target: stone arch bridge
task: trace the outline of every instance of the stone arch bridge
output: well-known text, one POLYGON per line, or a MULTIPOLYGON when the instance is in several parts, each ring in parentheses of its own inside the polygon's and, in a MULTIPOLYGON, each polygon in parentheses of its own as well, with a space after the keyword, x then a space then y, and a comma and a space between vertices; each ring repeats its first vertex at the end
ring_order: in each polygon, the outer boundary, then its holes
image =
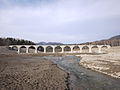
POLYGON ((32 53, 49 53, 47 52, 52 53, 83 53, 83 49, 87 49, 89 50, 85 53, 93 53, 92 48, 97 48, 97 52, 95 53, 102 53, 102 48, 105 47, 108 49, 110 48, 110 45, 10 45, 9 48, 11 49, 16 48, 18 54, 22 53, 21 50, 23 47, 25 50, 24 54, 25 53, 31 53, 29 52, 31 48, 32 49, 35 51, 32 53))

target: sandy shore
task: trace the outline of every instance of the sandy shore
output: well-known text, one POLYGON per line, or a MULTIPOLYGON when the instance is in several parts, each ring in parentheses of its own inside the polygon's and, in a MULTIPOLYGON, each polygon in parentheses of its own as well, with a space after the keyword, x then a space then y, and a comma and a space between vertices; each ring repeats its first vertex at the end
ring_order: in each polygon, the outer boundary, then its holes
POLYGON ((3 57, 5 58, 0 58, 0 90, 68 90, 67 83, 67 77, 68 77, 67 73, 57 67, 56 64, 54 64, 48 60, 40 59, 41 58, 33 60, 32 57, 9 57, 7 58, 3 57))
POLYGON ((97 71, 111 76, 116 78, 120 78, 120 47, 111 47, 113 48, 109 49, 107 54, 95 55, 82 55, 82 60, 80 61, 80 65, 81 65, 86 68, 90 68, 89 69, 97 71))

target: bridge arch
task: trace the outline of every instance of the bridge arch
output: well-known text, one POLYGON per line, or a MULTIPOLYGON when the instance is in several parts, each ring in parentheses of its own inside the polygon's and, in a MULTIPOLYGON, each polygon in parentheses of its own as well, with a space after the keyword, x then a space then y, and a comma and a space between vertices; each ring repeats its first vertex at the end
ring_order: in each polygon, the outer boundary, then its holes
POLYGON ((75 52, 79 53, 80 51, 80 47, 78 45, 74 45, 76 46, 73 46, 72 51, 75 52))
POLYGON ((96 45, 92 46, 91 49, 92 53, 98 53, 99 51, 99 47, 96 45))
POLYGON ((46 48, 46 52, 53 52, 53 47, 51 46, 47 46, 46 48))
POLYGON ((33 46, 29 46, 31 47, 28 47, 28 53, 35 53, 35 49, 37 49, 33 46))
POLYGON ((102 53, 107 53, 107 49, 110 48, 106 45, 102 45, 101 48, 102 53))
POLYGON ((43 46, 38 46, 37 49, 38 54, 39 53, 44 52, 44 50, 45 50, 43 46))
POLYGON ((86 45, 82 47, 82 53, 89 53, 89 46, 86 45))
POLYGON ((71 52, 71 47, 69 46, 65 46, 64 48, 64 52, 71 52))
POLYGON ((62 52, 62 48, 59 46, 57 46, 53 49, 55 49, 55 52, 60 53, 58 52, 62 52))
POLYGON ((12 46, 11 49, 15 51, 18 51, 18 47, 16 46, 12 46))
POLYGON ((25 46, 21 46, 19 49, 21 50, 18 52, 22 53, 26 53, 27 47, 25 46))

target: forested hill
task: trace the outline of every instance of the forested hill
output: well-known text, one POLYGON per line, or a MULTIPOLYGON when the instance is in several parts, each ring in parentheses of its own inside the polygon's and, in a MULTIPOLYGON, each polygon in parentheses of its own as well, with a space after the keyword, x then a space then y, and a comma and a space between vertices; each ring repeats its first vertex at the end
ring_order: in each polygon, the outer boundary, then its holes
POLYGON ((116 46, 120 46, 120 35, 118 35, 113 37, 112 37, 108 39, 97 41, 92 42, 82 43, 83 44, 88 44, 101 45, 107 45, 116 46))
POLYGON ((35 43, 31 41, 22 39, 8 38, 0 38, 0 46, 4 46, 13 45, 35 45, 35 43))

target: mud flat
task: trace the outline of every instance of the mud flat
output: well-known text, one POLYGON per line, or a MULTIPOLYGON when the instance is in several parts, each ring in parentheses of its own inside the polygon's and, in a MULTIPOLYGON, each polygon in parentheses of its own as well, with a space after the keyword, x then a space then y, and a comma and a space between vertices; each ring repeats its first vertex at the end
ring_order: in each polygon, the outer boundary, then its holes
POLYGON ((50 61, 42 59, 44 58, 38 57, 40 58, 30 57, 22 57, 18 56, 20 57, 8 57, 0 58, 0 90, 68 90, 67 82, 68 74, 64 71, 58 68, 56 64, 55 64, 50 61))

